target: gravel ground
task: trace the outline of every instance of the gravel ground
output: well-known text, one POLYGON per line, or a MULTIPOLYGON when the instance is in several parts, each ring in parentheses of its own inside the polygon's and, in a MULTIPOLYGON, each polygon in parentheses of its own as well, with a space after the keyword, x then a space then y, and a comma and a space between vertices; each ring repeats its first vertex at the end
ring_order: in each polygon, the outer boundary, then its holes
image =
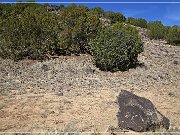
POLYGON ((93 61, 92 57, 88 55, 72 56, 61 56, 58 58, 45 61, 23 60, 16 62, 9 60, 0 59, 0 125, 0 132, 41 132, 58 131, 75 132, 108 132, 110 127, 117 127, 117 123, 116 114, 118 110, 118 106, 116 101, 116 97, 121 90, 128 90, 140 96, 146 97, 152 101, 158 109, 164 115, 170 119, 171 125, 171 129, 175 127, 180 129, 180 47, 169 45, 162 41, 154 40, 150 40, 143 34, 145 30, 140 29, 144 45, 144 52, 139 55, 139 65, 135 68, 123 72, 119 71, 114 73, 101 71, 93 65, 93 61))

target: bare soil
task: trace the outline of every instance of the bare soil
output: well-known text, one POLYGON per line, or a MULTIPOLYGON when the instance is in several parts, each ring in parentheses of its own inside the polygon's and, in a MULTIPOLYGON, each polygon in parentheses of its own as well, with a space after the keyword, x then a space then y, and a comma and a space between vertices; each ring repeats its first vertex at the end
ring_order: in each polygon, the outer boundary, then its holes
MULTIPOLYGON (((62 56, 58 58, 45 61, 41 61, 23 60, 18 62, 14 62, 10 60, 6 60, 0 59, 0 132, 10 133, 17 132, 47 133, 54 132, 66 132, 101 133, 111 133, 113 129, 116 132, 123 133, 127 130, 122 130, 118 129, 118 122, 116 116, 118 110, 117 97, 121 90, 127 90, 132 92, 139 96, 147 98, 153 102, 153 103, 160 112, 170 120, 171 125, 170 130, 179 135, 178 128, 180 132, 180 47, 172 46, 160 41, 144 40, 144 52, 139 55, 139 65, 135 68, 123 72, 119 71, 114 73, 101 71, 93 65, 92 57, 88 55, 72 56, 62 56), (171 130, 175 128, 177 130, 171 130)), ((127 131, 127 133, 132 132, 135 134, 144 134, 142 133, 135 133, 132 131, 127 131)))

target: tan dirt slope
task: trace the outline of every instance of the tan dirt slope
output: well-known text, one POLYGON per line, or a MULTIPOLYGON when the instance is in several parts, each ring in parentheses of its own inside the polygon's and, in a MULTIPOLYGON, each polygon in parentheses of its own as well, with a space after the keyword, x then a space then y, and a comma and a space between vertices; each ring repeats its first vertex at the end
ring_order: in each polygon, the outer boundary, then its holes
POLYGON ((117 120, 116 115, 118 110, 117 97, 121 90, 127 90, 144 97, 150 99, 160 112, 168 118, 170 119, 171 129, 175 128, 180 130, 180 47, 171 46, 162 41, 152 40, 143 37, 144 43, 144 51, 138 58, 140 63, 137 67, 128 71, 114 73, 101 71, 93 65, 92 57, 87 55, 61 57, 54 59, 41 62, 41 61, 22 60, 18 62, 14 62, 10 60, 6 60, 0 59, 0 132, 42 132, 47 133, 57 131, 95 133, 106 133, 111 131, 109 130, 117 127, 117 120))

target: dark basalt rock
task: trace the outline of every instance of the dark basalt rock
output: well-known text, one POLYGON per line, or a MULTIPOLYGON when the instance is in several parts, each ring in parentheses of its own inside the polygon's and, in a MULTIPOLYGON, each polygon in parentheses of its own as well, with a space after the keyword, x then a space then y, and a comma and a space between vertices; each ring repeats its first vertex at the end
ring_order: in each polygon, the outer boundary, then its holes
POLYGON ((168 119, 165 117, 158 111, 157 110, 150 100, 147 99, 142 97, 137 96, 130 92, 123 90, 119 95, 118 99, 119 107, 119 111, 117 115, 118 119, 118 124, 121 128, 130 129, 132 130, 141 132, 142 131, 150 131, 148 130, 154 131, 158 128, 162 127, 166 129, 166 130, 169 129, 170 124, 168 119))
POLYGON ((42 68, 42 70, 46 72, 47 71, 49 70, 48 66, 44 64, 43 64, 41 68, 42 68))

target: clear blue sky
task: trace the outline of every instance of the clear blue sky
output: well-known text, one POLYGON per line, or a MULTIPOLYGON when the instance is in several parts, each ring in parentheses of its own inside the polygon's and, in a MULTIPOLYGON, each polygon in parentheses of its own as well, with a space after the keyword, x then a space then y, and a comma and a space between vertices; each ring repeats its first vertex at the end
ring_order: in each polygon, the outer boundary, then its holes
MULTIPOLYGON (((127 17, 143 18, 149 21, 153 21, 158 20, 162 21, 164 25, 171 25, 169 26, 176 25, 180 25, 180 4, 180 0, 147 0, 149 1, 143 0, 36 0, 36 2, 42 2, 51 3, 52 1, 54 2, 74 2, 75 4, 75 1, 82 2, 125 2, 179 2, 179 3, 155 3, 148 4, 150 3, 142 4, 143 3, 139 4, 119 3, 112 3, 108 4, 102 3, 82 3, 79 5, 85 5, 91 8, 93 7, 97 7, 97 6, 102 8, 106 11, 111 11, 124 13, 123 14, 127 17)), ((17 0, 0 0, 0 2, 14 2, 17 0)), ((69 4, 65 4, 63 5, 67 5, 69 4)), ((58 5, 57 3, 55 4, 58 5)), ((23 1, 25 0, 21 0, 23 1)))

